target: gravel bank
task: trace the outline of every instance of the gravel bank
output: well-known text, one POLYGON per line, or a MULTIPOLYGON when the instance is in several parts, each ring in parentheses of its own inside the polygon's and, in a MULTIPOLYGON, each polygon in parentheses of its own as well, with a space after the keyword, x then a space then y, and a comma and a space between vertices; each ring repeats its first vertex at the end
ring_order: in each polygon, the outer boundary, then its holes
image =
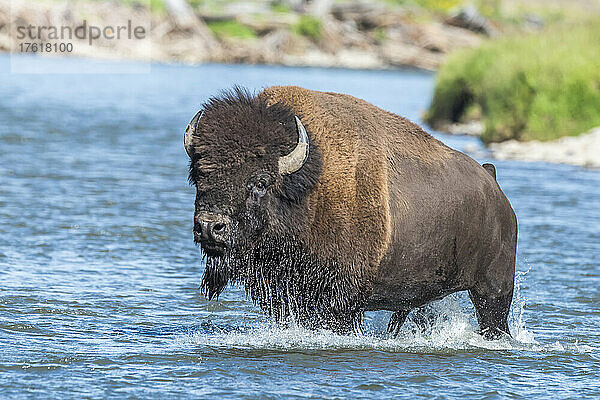
POLYGON ((490 144, 489 149, 494 157, 498 159, 512 159, 528 161, 541 161, 555 163, 562 163, 576 165, 593 168, 600 168, 600 126, 586 133, 575 137, 565 137, 549 142, 541 142, 537 141, 521 142, 514 140, 498 143, 490 144))

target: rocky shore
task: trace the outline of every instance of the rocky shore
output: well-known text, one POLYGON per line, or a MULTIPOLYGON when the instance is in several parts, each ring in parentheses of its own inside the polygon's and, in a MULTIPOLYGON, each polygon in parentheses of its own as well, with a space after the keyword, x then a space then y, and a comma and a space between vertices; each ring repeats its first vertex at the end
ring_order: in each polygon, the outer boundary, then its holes
POLYGON ((553 141, 545 142, 534 141, 524 142, 519 142, 514 140, 498 143, 493 143, 488 146, 493 156, 498 159, 513 159, 527 161, 540 161, 554 163, 562 163, 575 165, 592 168, 600 168, 600 126, 582 135, 573 137, 564 137, 553 141))
MULTIPOLYGON (((128 59, 164 62, 199 63, 208 62, 278 64, 282 65, 382 69, 414 67, 430 70, 437 69, 447 54, 458 48, 476 46, 487 36, 495 33, 485 19, 480 20, 460 9, 453 16, 428 14, 409 8, 391 8, 382 2, 355 2, 335 3, 324 12, 317 13, 313 10, 277 12, 268 1, 258 2, 259 9, 244 9, 244 3, 235 3, 219 13, 200 13, 186 2, 166 0, 167 8, 160 13, 134 3, 104 1, 62 1, 43 2, 20 0, 0 0, 0 51, 19 51, 20 41, 14 27, 23 26, 69 26, 75 28, 85 23, 105 26, 125 20, 147 21, 150 45, 145 41, 97 39, 91 47, 85 39, 72 38, 73 48, 69 55, 110 59, 128 59), (229 27, 229 31, 215 29, 222 26, 229 27), (238 35, 236 30, 243 30, 244 35, 238 35)), ((53 43, 46 30, 39 42, 53 43)))
MULTIPOLYGON (((510 140, 497 143, 490 143, 485 147, 493 158, 504 160, 539 161, 543 162, 569 164, 590 168, 600 168, 600 126, 578 136, 567 136, 551 141, 544 142, 535 140, 523 142, 515 140, 510 140)), ((476 119, 467 123, 442 124, 436 127, 439 132, 455 135, 480 136, 484 128, 482 123, 476 119)), ((467 149, 470 153, 482 155, 482 148, 477 146, 467 149)))

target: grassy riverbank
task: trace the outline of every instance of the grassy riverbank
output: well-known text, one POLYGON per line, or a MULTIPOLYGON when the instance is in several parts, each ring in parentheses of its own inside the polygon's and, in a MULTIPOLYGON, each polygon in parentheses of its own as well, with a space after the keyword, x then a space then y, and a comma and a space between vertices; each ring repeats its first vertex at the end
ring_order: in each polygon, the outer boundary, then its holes
POLYGON ((548 141, 559 137, 578 135, 600 124, 600 19, 596 18, 580 23, 572 23, 524 37, 514 36, 487 42, 475 49, 458 51, 450 56, 438 73, 433 101, 426 116, 427 121, 435 127, 447 122, 465 122, 472 119, 482 118, 485 128, 481 138, 486 142, 498 142, 510 139, 548 141))

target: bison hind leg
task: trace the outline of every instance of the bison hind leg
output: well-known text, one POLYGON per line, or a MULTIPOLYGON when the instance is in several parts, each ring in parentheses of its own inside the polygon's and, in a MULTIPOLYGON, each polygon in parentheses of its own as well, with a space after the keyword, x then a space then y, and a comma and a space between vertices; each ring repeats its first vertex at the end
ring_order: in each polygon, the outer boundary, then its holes
POLYGON ((431 330, 435 325, 438 318, 438 314, 433 306, 429 303, 416 309, 411 316, 412 320, 416 327, 416 333, 424 334, 431 330))
POLYGON ((516 225, 513 238, 510 243, 502 245, 502 251, 498 252, 495 259, 483 270, 474 286, 469 289, 469 296, 475 308, 481 334, 488 340, 499 339, 503 334, 511 336, 508 325, 508 318, 514 290, 514 283, 516 247, 516 225))
POLYGON ((474 305, 480 329, 480 333, 488 340, 496 340, 504 334, 510 335, 508 324, 508 318, 512 297, 512 290, 507 294, 496 296, 492 296, 472 288, 469 292, 470 298, 474 305))

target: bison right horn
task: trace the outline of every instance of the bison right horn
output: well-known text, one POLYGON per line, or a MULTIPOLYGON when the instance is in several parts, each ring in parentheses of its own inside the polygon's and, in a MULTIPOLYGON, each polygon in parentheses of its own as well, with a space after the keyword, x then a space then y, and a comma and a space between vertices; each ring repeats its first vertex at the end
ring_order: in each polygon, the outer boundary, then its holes
POLYGON ((282 175, 289 175, 299 170, 307 160, 309 152, 309 139, 305 129, 299 118, 295 116, 298 134, 299 136, 297 146, 288 154, 279 158, 279 173, 282 175))
POLYGON ((192 120, 187 126, 185 131, 184 140, 184 147, 189 157, 191 158, 193 154, 192 138, 195 133, 196 128, 197 130, 198 123, 203 114, 202 110, 196 114, 192 120))

